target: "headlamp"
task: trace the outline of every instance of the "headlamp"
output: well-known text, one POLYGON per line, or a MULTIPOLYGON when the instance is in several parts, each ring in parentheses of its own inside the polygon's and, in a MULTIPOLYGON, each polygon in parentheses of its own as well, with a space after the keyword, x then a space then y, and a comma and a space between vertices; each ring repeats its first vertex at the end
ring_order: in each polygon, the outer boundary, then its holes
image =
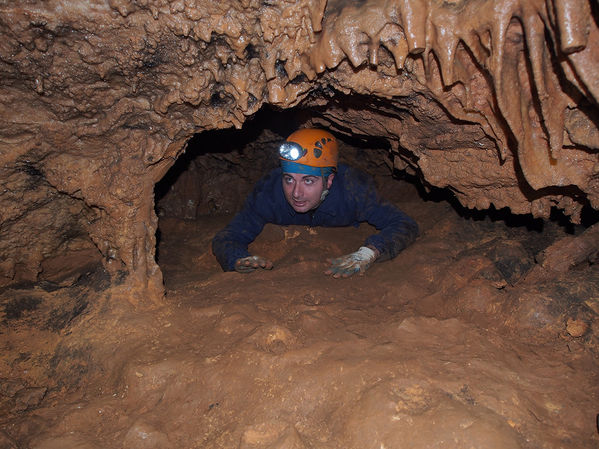
POLYGON ((282 158, 288 160, 293 161, 297 161, 305 155, 307 151, 298 144, 294 142, 289 142, 285 141, 287 142, 282 143, 279 149, 279 153, 282 158))

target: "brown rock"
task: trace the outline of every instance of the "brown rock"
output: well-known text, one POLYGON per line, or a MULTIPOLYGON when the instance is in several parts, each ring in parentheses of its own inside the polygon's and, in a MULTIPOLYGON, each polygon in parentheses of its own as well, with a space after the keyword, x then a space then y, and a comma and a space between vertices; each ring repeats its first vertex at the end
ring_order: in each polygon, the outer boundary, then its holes
POLYGON ((567 319, 566 330, 570 336, 577 338, 582 336, 587 332, 588 326, 583 320, 571 319, 567 319))

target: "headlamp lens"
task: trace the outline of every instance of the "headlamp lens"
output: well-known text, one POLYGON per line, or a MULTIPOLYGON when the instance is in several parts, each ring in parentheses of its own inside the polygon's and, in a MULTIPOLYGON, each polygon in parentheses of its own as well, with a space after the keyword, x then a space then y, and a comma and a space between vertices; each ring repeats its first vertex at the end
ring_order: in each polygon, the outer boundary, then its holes
POLYGON ((296 161, 302 157, 305 153, 302 147, 298 144, 294 142, 285 142, 281 144, 279 150, 280 156, 285 159, 292 161, 296 161))

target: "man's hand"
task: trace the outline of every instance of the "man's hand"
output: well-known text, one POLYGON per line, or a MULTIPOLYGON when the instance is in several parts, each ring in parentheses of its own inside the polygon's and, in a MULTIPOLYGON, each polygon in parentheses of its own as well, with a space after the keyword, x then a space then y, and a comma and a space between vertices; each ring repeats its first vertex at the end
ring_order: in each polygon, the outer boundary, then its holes
POLYGON ((248 273, 260 268, 269 270, 273 268, 273 263, 269 260, 266 259, 259 256, 249 256, 247 257, 238 259, 235 264, 235 270, 240 273, 248 273))
POLYGON ((331 275, 335 278, 343 277, 346 278, 351 276, 356 273, 363 275, 364 273, 379 256, 378 250, 367 247, 362 247, 357 251, 339 258, 328 260, 331 266, 324 274, 331 275))

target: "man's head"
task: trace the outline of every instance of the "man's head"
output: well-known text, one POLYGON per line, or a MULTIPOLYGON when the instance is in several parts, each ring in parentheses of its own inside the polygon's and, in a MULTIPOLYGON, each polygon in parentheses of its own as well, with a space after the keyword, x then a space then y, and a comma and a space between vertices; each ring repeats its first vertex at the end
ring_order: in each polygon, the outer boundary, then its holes
POLYGON ((283 189, 286 199, 296 212, 304 213, 317 208, 326 196, 331 186, 337 168, 338 156, 338 148, 336 140, 333 135, 326 131, 318 129, 302 129, 291 134, 279 149, 281 165, 283 170, 283 189))
POLYGON ((284 173, 282 183, 285 198, 295 211, 299 213, 304 213, 317 208, 323 200, 332 184, 334 173, 325 178, 318 176, 295 173, 284 173))

